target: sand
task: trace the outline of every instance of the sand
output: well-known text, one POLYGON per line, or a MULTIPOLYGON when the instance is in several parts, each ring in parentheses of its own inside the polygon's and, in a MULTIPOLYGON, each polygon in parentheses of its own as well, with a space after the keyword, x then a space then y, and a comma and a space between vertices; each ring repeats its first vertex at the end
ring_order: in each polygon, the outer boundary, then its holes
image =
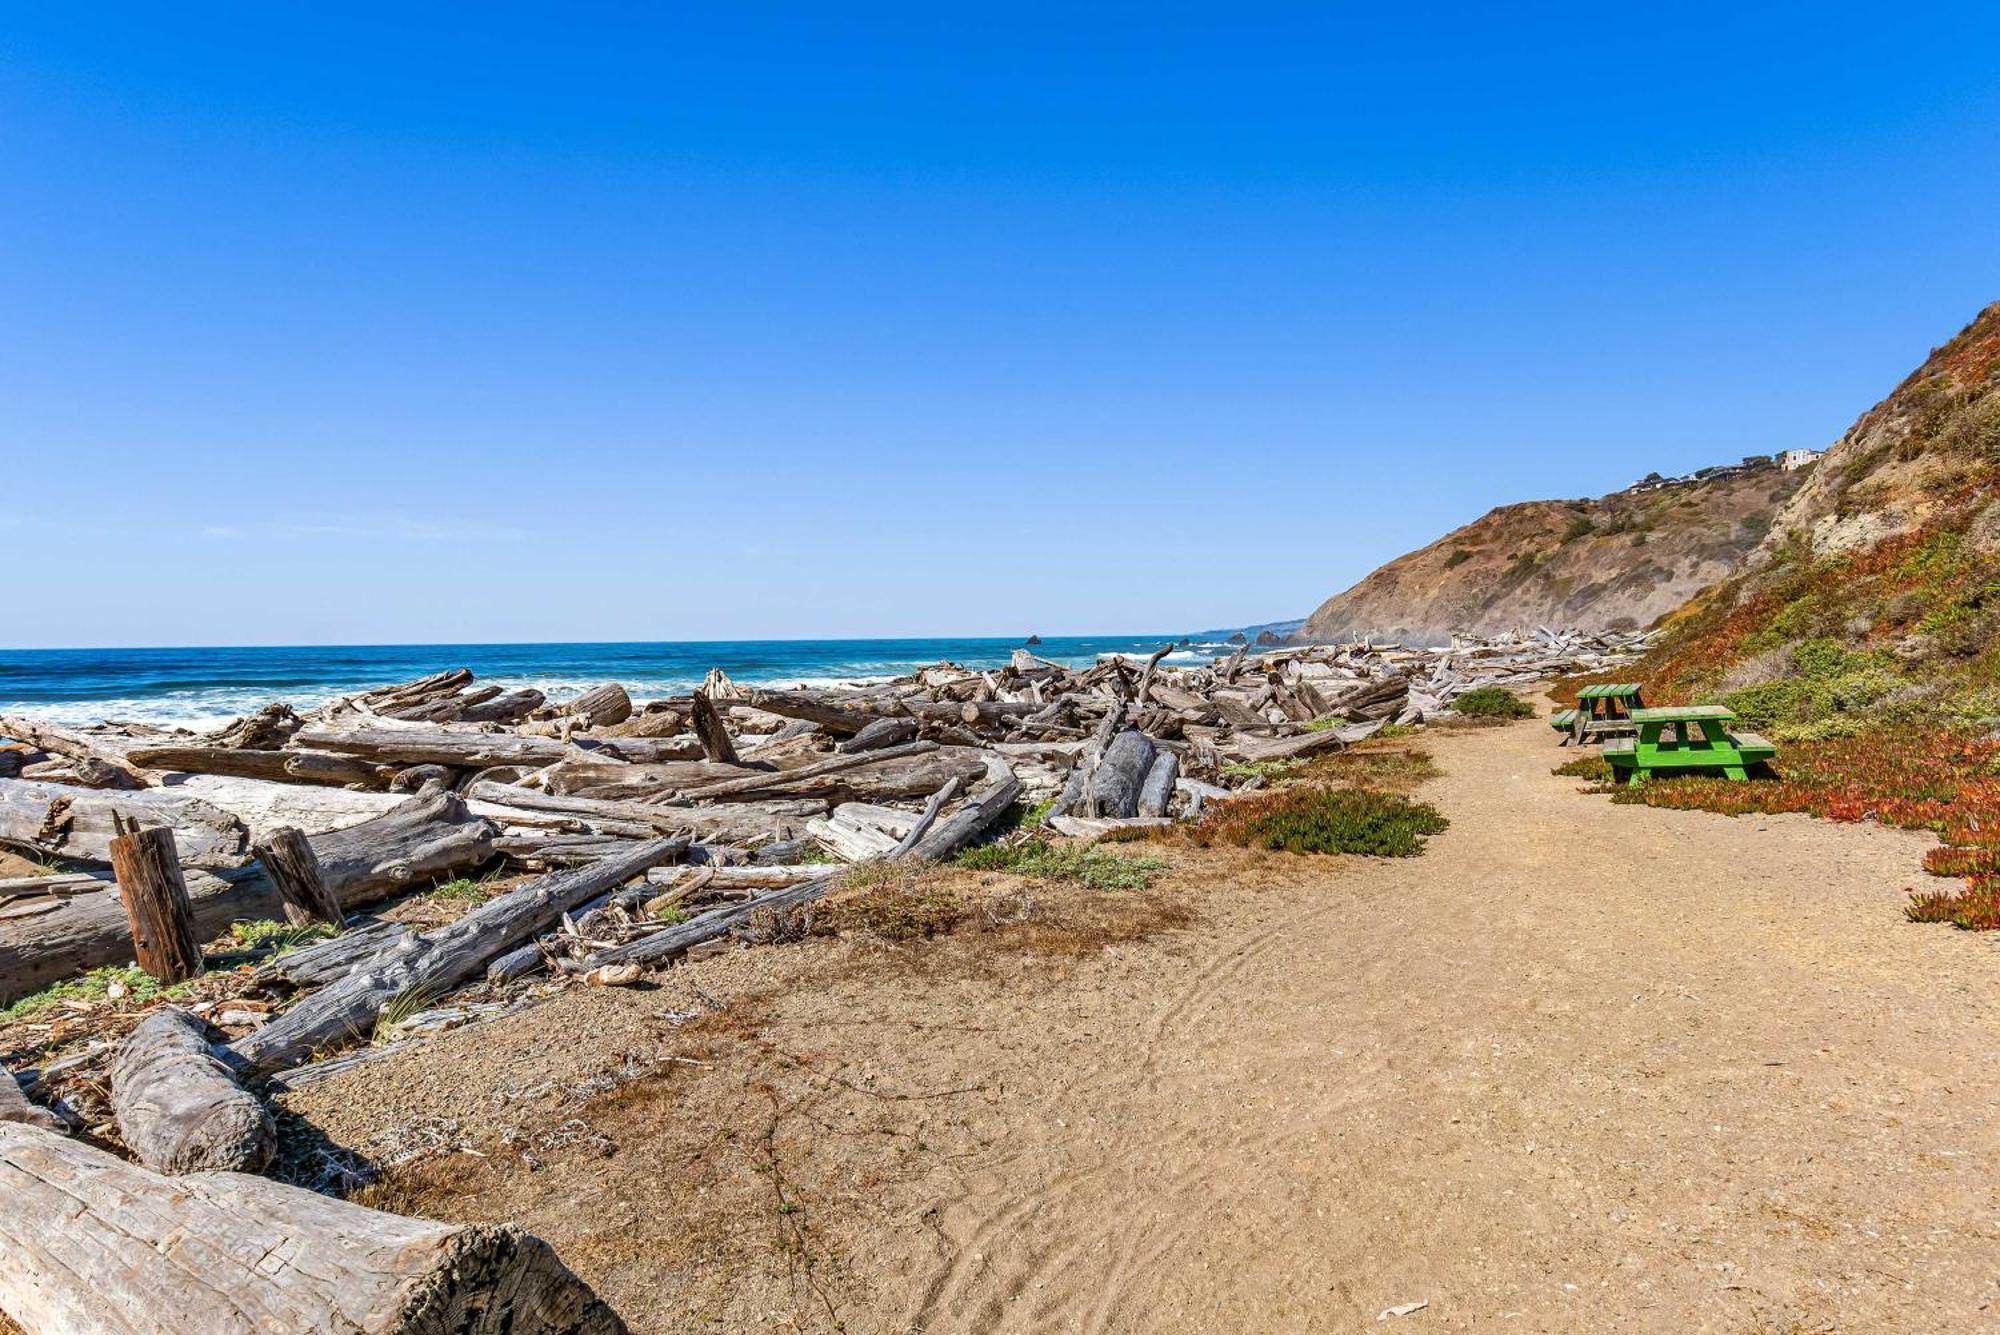
MULTIPOLYGON (((896 946, 841 939, 759 948, 674 971, 657 991, 588 990, 296 1096, 292 1106, 342 1145, 459 1145, 392 1169, 374 1202, 466 1220, 513 1218, 545 1237, 640 1330, 1051 1331, 1838 1331, 1995 1329, 2000 1255, 1994 1032, 2000 1017, 2000 940, 1902 922, 1903 887, 1918 884, 1925 837, 1868 826, 1619 807, 1548 774, 1563 753, 1541 722, 1431 737, 1444 776, 1423 790, 1453 821, 1423 857, 1393 861, 1185 852, 1154 892, 1100 899, 1090 930, 1007 926, 896 946), (1196 921, 1165 927, 1148 909, 1170 903, 1196 921)), ((1035 891, 1034 915, 1073 913, 1060 892, 1035 891)))

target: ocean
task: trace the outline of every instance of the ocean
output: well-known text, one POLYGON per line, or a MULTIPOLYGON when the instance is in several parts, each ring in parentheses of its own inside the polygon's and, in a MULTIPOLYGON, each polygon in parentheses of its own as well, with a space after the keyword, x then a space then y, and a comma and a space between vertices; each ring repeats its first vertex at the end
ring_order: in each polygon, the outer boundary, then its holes
MULTIPOLYGON (((207 730, 273 700, 306 709, 355 691, 459 667, 471 668, 483 682, 538 688, 558 702, 604 681, 619 681, 638 700, 687 692, 717 666, 738 681, 763 685, 830 685, 884 680, 946 659, 970 667, 1001 667, 1024 641, 999 637, 865 640, 0 650, 0 711, 74 725, 115 718, 207 730)), ((1148 655, 1174 636, 1134 637, 1049 637, 1030 651, 1072 666, 1088 666, 1104 653, 1148 655)), ((1217 639, 1175 649, 1167 661, 1177 664, 1204 663, 1235 648, 1217 639)))

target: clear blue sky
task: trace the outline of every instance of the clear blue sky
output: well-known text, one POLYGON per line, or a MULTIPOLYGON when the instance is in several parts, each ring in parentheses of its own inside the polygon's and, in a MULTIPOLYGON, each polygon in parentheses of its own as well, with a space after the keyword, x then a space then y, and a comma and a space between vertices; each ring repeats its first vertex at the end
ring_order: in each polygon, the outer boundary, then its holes
POLYGON ((1298 615, 1387 558, 1509 499, 1602 493, 1639 476, 1829 440, 2000 290, 2000 38, 1990 6, 1321 6, 71 6, 7 3, 0 37, 0 526, 8 574, 0 642, 13 645, 703 638, 1175 630, 1298 615))

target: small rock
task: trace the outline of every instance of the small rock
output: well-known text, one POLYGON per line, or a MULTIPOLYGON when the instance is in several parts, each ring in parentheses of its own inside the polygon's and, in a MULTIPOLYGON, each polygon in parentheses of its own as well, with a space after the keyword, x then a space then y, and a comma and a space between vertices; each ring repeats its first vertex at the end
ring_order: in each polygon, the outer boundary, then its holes
POLYGON ((1428 1306, 1427 1300, 1419 1300, 1386 1308, 1378 1314, 1377 1321, 1385 1321, 1392 1317, 1406 1316, 1424 1309, 1428 1306))
POLYGON ((739 948, 739 944, 731 938, 723 937, 694 945, 684 952, 684 957, 689 963, 732 952, 739 948))

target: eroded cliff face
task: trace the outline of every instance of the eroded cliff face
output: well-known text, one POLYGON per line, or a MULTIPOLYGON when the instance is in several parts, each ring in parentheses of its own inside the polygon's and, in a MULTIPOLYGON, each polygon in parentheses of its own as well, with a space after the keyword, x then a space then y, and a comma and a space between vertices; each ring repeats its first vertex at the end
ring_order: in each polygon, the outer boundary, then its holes
POLYGON ((1316 609, 1300 634, 1308 640, 1339 640, 1367 635, 1436 643, 1457 631, 1485 633, 1540 624, 1593 630, 1643 628, 1678 608, 1699 590, 1729 576, 1764 539, 1777 513, 1794 498, 1812 469, 1788 473, 1767 465, 1717 479, 1581 501, 1539 501, 1503 506, 1425 547, 1390 562, 1316 609))

